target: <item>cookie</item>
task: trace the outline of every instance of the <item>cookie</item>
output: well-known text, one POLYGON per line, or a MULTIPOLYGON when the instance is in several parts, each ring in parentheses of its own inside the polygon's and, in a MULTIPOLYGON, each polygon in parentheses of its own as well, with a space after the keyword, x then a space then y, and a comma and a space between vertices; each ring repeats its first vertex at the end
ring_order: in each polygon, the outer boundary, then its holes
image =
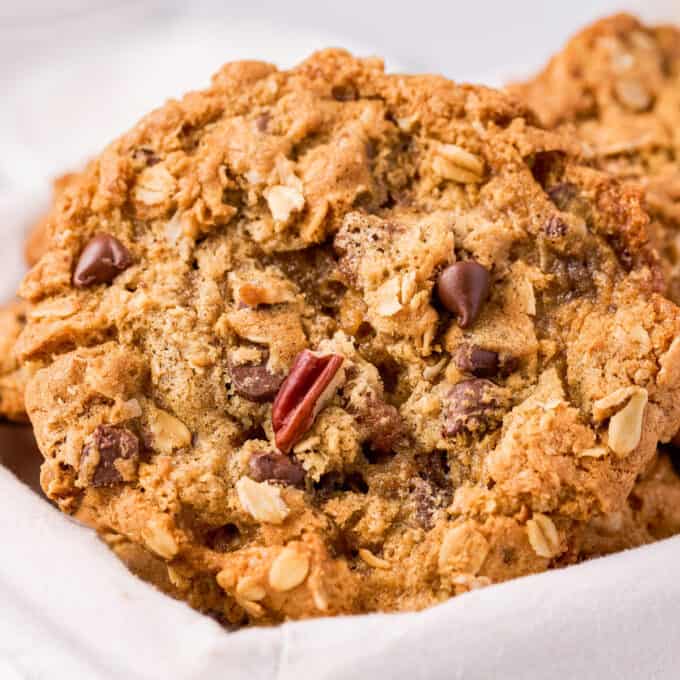
POLYGON ((680 298, 680 168, 677 159, 680 146, 680 30, 670 26, 646 26, 632 16, 620 14, 602 20, 575 35, 538 76, 527 82, 513 86, 509 89, 534 109, 543 123, 550 127, 570 125, 584 142, 584 153, 596 166, 643 186, 646 191, 647 208, 653 220, 651 233, 662 258, 669 294, 676 303, 680 298))
POLYGON ((651 543, 680 533, 680 457, 676 449, 667 449, 662 451, 634 487, 625 506, 620 510, 605 516, 597 517, 583 523, 575 534, 571 551, 581 559, 601 556, 651 543))
POLYGON ((0 307, 0 419, 7 419, 17 422, 26 422, 27 418, 24 406, 24 390, 29 374, 29 369, 20 365, 14 350, 15 344, 25 326, 27 305, 22 302, 16 301, 0 307))
POLYGON ((578 144, 566 134, 543 130, 524 106, 502 93, 437 77, 384 74, 382 62, 330 49, 287 72, 256 61, 227 64, 207 89, 167 103, 109 146, 64 193, 50 224, 50 248, 21 284, 32 311, 18 345, 22 360, 40 368, 26 390, 26 404, 43 457, 42 487, 61 509, 97 529, 135 571, 226 624, 265 623, 323 615, 420 609, 467 590, 575 561, 582 523, 623 509, 636 480, 680 422, 680 310, 659 294, 660 274, 639 192, 578 161, 578 144))

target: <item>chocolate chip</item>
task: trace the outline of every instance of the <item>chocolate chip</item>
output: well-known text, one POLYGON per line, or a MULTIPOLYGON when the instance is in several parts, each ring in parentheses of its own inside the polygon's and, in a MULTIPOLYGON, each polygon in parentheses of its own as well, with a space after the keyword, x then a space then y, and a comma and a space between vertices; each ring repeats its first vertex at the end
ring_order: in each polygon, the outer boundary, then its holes
POLYGON ((454 357, 455 365, 462 371, 473 375, 479 378, 487 378, 495 376, 499 373, 500 365, 499 356, 497 352, 481 348, 475 345, 464 345, 459 348, 454 357))
POLYGON ((440 301, 447 310, 458 315, 461 328, 467 328, 476 320, 484 303, 488 299, 490 288, 490 274, 484 267, 475 261, 471 260, 454 263, 445 268, 439 276, 437 283, 437 293, 440 301))
POLYGON ((451 502, 453 495, 453 488, 449 473, 448 459, 446 451, 433 451, 426 454, 416 455, 415 461, 419 469, 418 476, 411 481, 411 491, 415 506, 415 519, 418 525, 427 530, 433 526, 433 517, 437 510, 447 507, 451 502))
POLYGON ((463 381, 452 387, 446 397, 446 404, 444 414, 444 435, 452 437, 466 432, 471 434, 476 433, 482 434, 491 429, 501 421, 504 411, 498 397, 498 390, 495 384, 488 380, 477 378, 463 381))
POLYGON ((363 411, 357 414, 356 418, 362 435, 367 441, 370 450, 380 453, 388 453, 393 451, 395 445, 404 435, 404 425, 398 410, 393 406, 379 399, 370 399, 363 411))
POLYGON ((233 207, 238 208, 242 207, 243 203, 243 193, 240 189, 227 187, 223 189, 222 196, 222 202, 227 205, 231 205, 233 207))
POLYGON ((557 238, 562 237, 566 234, 568 229, 566 224, 559 216, 550 216, 543 225, 543 230, 546 235, 552 238, 557 238))
POLYGON ((82 455, 83 463, 91 455, 98 451, 99 459, 90 482, 93 487, 110 486, 124 481, 120 471, 115 464, 118 460, 132 460, 135 464, 139 457, 139 440, 133 433, 122 427, 107 425, 100 425, 95 429, 91 441, 83 448, 82 455))
POLYGON ((238 395, 248 400, 260 403, 273 400, 282 384, 285 376, 281 374, 272 373, 266 368, 266 363, 252 365, 230 365, 229 369, 234 390, 238 395))
POLYGON ((335 100, 343 102, 357 100, 358 98, 358 93, 355 87, 349 83, 344 85, 337 85, 332 88, 331 93, 335 100))
POLYGON ((112 235, 101 233, 90 240, 81 253, 73 275, 73 284, 80 288, 102 283, 109 283, 120 273, 132 265, 132 258, 130 253, 124 245, 112 235))
POLYGON ((263 133, 267 131, 269 124, 271 120, 271 115, 269 112, 265 112, 258 116, 255 121, 258 131, 263 132, 263 133))
POLYGON ((284 484, 297 487, 301 487, 304 485, 305 471, 300 463, 296 460, 287 455, 276 452, 260 452, 252 455, 249 460, 249 476, 257 482, 271 481, 280 482, 284 484))

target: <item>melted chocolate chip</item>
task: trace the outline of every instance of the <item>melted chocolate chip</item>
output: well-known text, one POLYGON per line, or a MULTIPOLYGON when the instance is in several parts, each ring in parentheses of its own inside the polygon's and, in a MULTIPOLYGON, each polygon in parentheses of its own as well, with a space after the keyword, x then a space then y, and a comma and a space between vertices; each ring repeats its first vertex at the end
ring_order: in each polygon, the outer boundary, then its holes
POLYGON ((469 379, 461 382, 452 387, 448 394, 444 417, 444 435, 452 437, 466 432, 471 434, 476 433, 482 434, 491 429, 502 420, 503 410, 498 398, 496 385, 489 380, 481 379, 469 379))
POLYGON ((498 352, 484 349, 474 345, 470 346, 464 344, 456 353, 454 357, 454 362, 458 369, 464 372, 469 373, 479 378, 487 378, 492 377, 498 374, 500 369, 500 364, 498 352))
POLYGON ((81 459, 85 460, 96 451, 99 455, 99 460, 91 479, 91 485, 96 487, 103 486, 110 486, 122 482, 123 478, 115 465, 117 460, 137 460, 139 456, 139 440, 133 433, 122 427, 107 425, 100 425, 95 430, 91 441, 83 449, 81 459))
POLYGON ((288 485, 298 487, 303 487, 306 473, 301 464, 296 460, 286 455, 276 452, 262 452, 253 454, 249 460, 249 476, 257 482, 271 481, 278 482, 288 485))
POLYGON ((459 325, 463 328, 469 327, 477 318, 490 293, 490 274, 483 266, 473 260, 454 263, 445 268, 439 276, 437 283, 437 292, 439 300, 447 310, 458 315, 459 319, 459 325))
POLYGON ((230 365, 231 380, 236 393, 243 398, 259 403, 273 400, 277 394, 285 376, 280 374, 271 373, 264 363, 257 365, 230 365))
POLYGON ((73 284, 80 288, 102 283, 110 283, 119 274, 132 265, 132 256, 126 247, 112 235, 101 233, 90 240, 81 253, 73 275, 73 284))

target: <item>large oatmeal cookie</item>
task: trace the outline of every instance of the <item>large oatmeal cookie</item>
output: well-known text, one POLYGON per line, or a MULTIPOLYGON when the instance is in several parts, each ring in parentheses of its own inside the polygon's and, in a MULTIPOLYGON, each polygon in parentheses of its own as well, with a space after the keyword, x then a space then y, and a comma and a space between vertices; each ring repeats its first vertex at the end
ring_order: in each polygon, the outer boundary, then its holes
POLYGON ((662 257, 670 295, 676 302, 680 300, 680 168, 678 161, 680 144, 680 30, 670 26, 647 27, 630 15, 615 15, 598 22, 575 35, 533 80, 509 88, 536 111, 542 122, 549 127, 566 125, 573 127, 585 144, 584 153, 599 167, 645 187, 648 210, 653 218, 652 235, 662 257))
POLYGON ((421 608, 468 589, 572 561, 577 531, 584 521, 623 509, 633 483, 680 422, 680 311, 657 293, 659 274, 638 192, 577 161, 569 137, 537 128, 523 106, 497 91, 451 83, 441 77, 386 75, 378 59, 358 60, 341 51, 324 51, 287 73, 258 62, 228 64, 216 75, 209 89, 166 104, 108 147, 64 193, 50 224, 50 247, 22 284, 33 310, 19 344, 22 358, 42 366, 27 388, 26 404, 43 454, 42 487, 63 510, 96 527, 127 563, 168 591, 226 622, 265 623, 324 614, 421 608))

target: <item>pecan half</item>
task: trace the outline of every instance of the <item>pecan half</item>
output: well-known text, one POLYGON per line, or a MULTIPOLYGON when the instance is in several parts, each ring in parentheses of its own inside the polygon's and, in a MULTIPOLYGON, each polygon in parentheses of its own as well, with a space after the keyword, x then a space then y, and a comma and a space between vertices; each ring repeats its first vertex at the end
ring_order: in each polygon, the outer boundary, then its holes
POLYGON ((345 358, 335 354, 320 356, 308 350, 304 350, 297 357, 273 404, 272 415, 272 423, 277 447, 284 453, 289 452, 311 426, 317 414, 332 397, 344 378, 344 371, 340 371, 345 358))

